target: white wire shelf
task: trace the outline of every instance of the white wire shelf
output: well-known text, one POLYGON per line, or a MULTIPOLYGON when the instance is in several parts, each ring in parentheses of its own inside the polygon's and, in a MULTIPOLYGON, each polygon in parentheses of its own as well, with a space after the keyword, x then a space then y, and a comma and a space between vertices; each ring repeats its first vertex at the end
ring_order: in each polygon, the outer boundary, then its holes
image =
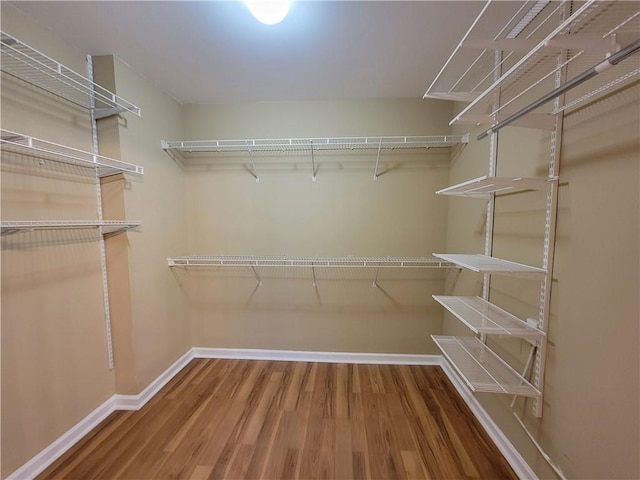
POLYGON ((213 255, 194 255, 166 259, 169 267, 194 268, 203 271, 215 272, 220 275, 227 274, 235 277, 248 275, 256 280, 261 286, 263 278, 270 278, 309 280, 315 288, 318 280, 342 280, 371 281, 373 287, 379 287, 378 281, 396 280, 409 281, 428 281, 438 279, 443 269, 459 268, 453 264, 434 257, 309 257, 263 256, 213 255))
POLYGON ((94 110, 96 118, 102 117, 127 111, 140 117, 141 109, 53 59, 20 41, 7 33, 0 32, 0 66, 2 71, 84 108, 94 110))
POLYGON ((2 152, 7 152, 34 157, 42 161, 50 161, 97 169, 98 175, 102 177, 119 173, 128 173, 142 175, 144 171, 143 167, 102 156, 18 133, 2 129, 0 133, 0 148, 2 152))
POLYGON ((512 177, 495 177, 483 176, 437 191, 436 194, 469 197, 473 198, 490 199, 492 194, 501 193, 510 193, 531 190, 541 190, 545 189, 549 186, 550 182, 557 181, 557 177, 551 178, 534 178, 512 177))
POLYGON ((422 136, 355 137, 311 138, 265 139, 213 140, 175 141, 161 141, 162 148, 166 150, 175 150, 185 153, 225 153, 296 152, 323 151, 376 150, 439 148, 451 147, 458 144, 469 143, 469 134, 464 135, 422 136))
POLYGON ((479 297, 467 296, 445 296, 433 295, 433 298, 475 333, 522 338, 539 341, 545 336, 544 332, 530 325, 508 312, 479 297))
POLYGON ((473 392, 499 393, 519 395, 531 397, 537 397, 541 395, 539 391, 477 338, 470 337, 436 336, 432 334, 432 338, 449 362, 473 392))
POLYGON ((420 269, 457 268, 451 262, 433 257, 314 257, 260 256, 195 255, 178 257, 167 259, 168 266, 173 267, 303 267, 326 268, 387 268, 420 269))
POLYGON ((0 222, 1 235, 8 235, 39 230, 55 230, 78 229, 99 229, 103 235, 110 235, 123 232, 141 225, 141 223, 136 221, 88 220, 61 220, 57 221, 4 221, 0 222))
POLYGON ((546 272, 544 269, 510 261, 484 255, 480 254, 442 254, 434 253, 434 256, 441 259, 475 272, 491 274, 512 275, 523 276, 542 279, 546 272))
MULTIPOLYGON (((570 68, 569 78, 605 60, 607 56, 640 38, 640 7, 638 2, 589 0, 581 4, 562 20, 562 12, 572 4, 568 1, 552 2, 545 0, 530 0, 522 2, 510 2, 488 1, 425 93, 425 98, 438 98, 471 102, 450 122, 473 123, 497 122, 519 110, 532 101, 553 90, 558 72, 564 67, 570 68), (500 92, 500 107, 493 108, 495 95, 500 92), (559 53, 564 50, 567 56, 559 62, 559 53)), ((589 99, 594 99, 608 91, 632 83, 640 76, 640 66, 637 60, 627 60, 598 75, 598 80, 590 80, 566 94, 564 105, 555 110, 551 104, 538 110, 541 117, 574 107, 589 99)))

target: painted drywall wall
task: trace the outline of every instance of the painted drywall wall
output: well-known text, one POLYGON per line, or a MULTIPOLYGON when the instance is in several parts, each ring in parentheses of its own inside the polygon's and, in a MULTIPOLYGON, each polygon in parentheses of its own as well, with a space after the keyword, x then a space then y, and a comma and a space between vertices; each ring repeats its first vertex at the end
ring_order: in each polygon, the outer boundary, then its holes
MULTIPOLYGON (((115 393, 137 394, 191 346, 185 301, 164 261, 170 252, 186 248, 184 182, 182 170, 160 147, 160 138, 182 135, 180 105, 134 74, 128 67, 111 57, 95 58, 95 66, 104 84, 125 98, 130 98, 147 113, 142 119, 126 113, 99 121, 100 153, 145 167, 146 177, 124 176, 102 179, 102 202, 106 219, 134 219, 144 222, 139 231, 108 238, 106 242, 114 348, 115 370, 109 371, 98 234, 75 231, 17 234, 2 238, 2 477, 9 475, 115 393)), ((97 219, 97 191, 93 171, 3 154, 2 171, 2 220, 97 219)), ((92 145, 89 113, 3 74, 2 93, 2 127, 89 151, 92 145)), ((66 47, 3 2, 2 29, 83 73, 86 69, 85 56, 66 47)))
MULTIPOLYGON (((133 331, 130 339, 135 357, 135 380, 138 393, 191 347, 185 300, 166 264, 166 258, 176 251, 184 251, 186 247, 185 182, 183 170, 161 149, 160 139, 182 135, 181 105, 135 73, 124 63, 112 57, 116 93, 129 99, 142 109, 142 118, 128 115, 120 119, 117 126, 118 146, 122 160, 144 166, 144 176, 128 178, 122 185, 126 219, 142 221, 142 227, 128 234, 129 291, 123 291, 124 296, 130 295, 131 314, 133 331)), ((110 136, 105 131, 103 148, 107 148, 110 136)))
MULTIPOLYGON (((428 256, 444 247, 447 202, 432 193, 447 184, 449 152, 434 149, 421 152, 382 152, 380 171, 385 173, 373 181, 376 153, 316 154, 317 181, 313 183, 311 158, 302 156, 255 158, 260 180, 258 184, 246 169, 230 162, 224 167, 204 161, 187 176, 188 254, 211 254, 308 256, 428 256)), ((274 269, 266 272, 260 287, 251 271, 221 272, 173 269, 189 304, 194 346, 368 352, 435 353, 427 340, 429 333, 440 330, 441 316, 429 295, 444 289, 444 271, 437 271, 422 277, 404 277, 388 272, 379 273, 378 287, 372 286, 376 271, 316 270, 317 282, 314 288, 312 270, 274 269)), ((449 133, 450 104, 443 102, 409 101, 330 102, 295 102, 210 106, 187 105, 184 110, 185 132, 190 139, 223 139, 398 135, 436 135, 449 133)))
MULTIPOLYGON (((2 427, 2 477, 7 476, 73 426, 114 393, 113 374, 108 367, 99 249, 96 232, 80 231, 34 232, 2 236, 2 427)), ((94 173, 90 170, 3 153, 2 164, 2 220, 32 220, 97 219, 97 200, 94 173)), ((2 128, 86 150, 91 150, 91 132, 88 112, 3 74, 1 94, 2 109, 1 116, 2 128)), ((85 57, 31 23, 6 2, 2 2, 2 30, 81 72, 86 72, 85 57)))
MULTIPOLYGON (((539 421, 531 415, 531 402, 517 404, 517 409, 534 435, 569 478, 638 478, 640 443, 638 428, 639 416, 639 266, 638 245, 640 141, 639 88, 637 84, 575 110, 565 117, 562 141, 556 247, 552 289, 543 417, 539 421)), ((544 224, 544 198, 534 192, 500 198, 497 203, 493 255, 540 266, 542 258, 542 228, 544 224)), ((508 126, 499 133, 497 175, 546 176, 550 144, 550 133, 508 126)), ((483 206, 469 205, 469 211, 458 204, 479 202, 471 199, 450 199, 447 245, 448 251, 483 252, 484 244, 475 227, 482 218, 483 206)), ((510 398, 493 395, 478 395, 483 405, 541 478, 556 478, 511 416, 509 406, 510 398)), ((537 316, 538 282, 510 280, 494 276, 490 300, 522 317, 537 316)), ((452 165, 452 184, 486 173, 478 171, 478 163, 488 168, 488 140, 483 140, 485 147, 472 142, 452 165)), ((528 349, 525 343, 497 341, 492 343, 515 367, 522 368, 528 349)), ((456 287, 456 294, 480 294, 481 275, 463 273, 456 287)), ((447 334, 470 334, 459 322, 446 314, 442 329, 447 334)))

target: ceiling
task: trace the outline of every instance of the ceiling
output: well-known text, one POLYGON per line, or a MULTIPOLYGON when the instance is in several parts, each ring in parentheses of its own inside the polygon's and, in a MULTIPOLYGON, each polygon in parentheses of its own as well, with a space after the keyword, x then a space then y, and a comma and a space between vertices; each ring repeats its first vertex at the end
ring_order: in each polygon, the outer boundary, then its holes
POLYGON ((128 64, 139 74, 182 103, 230 103, 263 101, 330 100, 377 98, 420 98, 482 8, 483 1, 304 1, 297 0, 283 23, 273 26, 263 25, 255 21, 241 1, 14 1, 10 3, 80 51, 93 55, 114 54, 128 64))

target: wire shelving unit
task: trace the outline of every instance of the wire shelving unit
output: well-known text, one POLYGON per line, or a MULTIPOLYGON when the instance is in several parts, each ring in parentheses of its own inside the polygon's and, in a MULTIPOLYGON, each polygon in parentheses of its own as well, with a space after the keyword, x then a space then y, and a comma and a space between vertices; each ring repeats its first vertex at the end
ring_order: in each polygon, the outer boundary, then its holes
POLYGON ((272 139, 204 140, 161 141, 162 149, 178 150, 184 154, 195 153, 209 153, 213 154, 236 153, 258 153, 273 152, 277 153, 296 152, 301 153, 314 151, 386 150, 405 149, 445 148, 464 143, 469 143, 469 134, 464 135, 414 136, 356 137, 294 138, 272 139))
POLYGON ((490 199, 492 194, 508 193, 512 193, 529 190, 541 190, 547 188, 550 181, 557 181, 557 176, 551 179, 547 178, 502 177, 497 177, 483 176, 437 191, 436 194, 486 199, 490 199))
POLYGON ((507 260, 480 254, 442 254, 434 253, 434 256, 469 270, 480 273, 503 275, 514 275, 540 279, 547 273, 544 269, 507 260))
POLYGON ((108 236, 126 231, 133 228, 139 227, 141 223, 137 221, 89 220, 48 220, 46 221, 4 221, 0 222, 0 230, 2 236, 26 232, 30 232, 40 230, 56 230, 79 229, 99 229, 102 235, 108 236))
POLYGON ((0 31, 0 69, 3 73, 53 96, 57 99, 69 102, 88 111, 91 128, 92 153, 3 129, 0 134, 0 146, 3 161, 15 158, 21 161, 33 159, 43 166, 49 161, 93 169, 95 177, 97 220, 67 220, 15 221, 1 222, 1 234, 6 235, 42 230, 91 229, 98 231, 97 240, 99 244, 109 370, 114 367, 107 272, 105 238, 139 226, 141 222, 104 220, 102 208, 102 196, 99 178, 119 173, 143 174, 143 167, 98 155, 98 143, 97 120, 126 112, 141 116, 141 109, 128 101, 93 82, 93 62, 91 56, 87 56, 87 77, 78 73, 7 33, 0 31))
POLYGON ((433 340, 472 391, 479 392, 498 393, 520 395, 530 397, 538 397, 542 394, 522 376, 478 339, 474 337, 463 337, 441 336, 432 335, 433 340))
POLYGON ((307 267, 330 268, 392 268, 415 269, 455 268, 451 262, 434 257, 304 257, 270 256, 196 255, 170 258, 166 259, 169 267, 210 267, 214 266, 241 267, 307 267))
POLYGON ((93 111, 95 118, 101 118, 123 112, 130 112, 140 117, 142 109, 95 83, 91 80, 6 33, 0 31, 0 67, 3 72, 19 79, 86 109, 93 111))
POLYGON ((378 287, 378 280, 419 280, 432 277, 432 273, 439 270, 460 268, 451 263, 435 257, 331 257, 281 256, 201 255, 167 258, 168 267, 204 270, 217 272, 234 271, 242 271, 254 277, 258 284, 262 285, 263 278, 309 278, 315 288, 318 279, 363 280, 371 281, 373 287, 378 287))
MULTIPOLYGON (((552 2, 544 0, 519 2, 502 2, 489 0, 427 90, 424 97, 466 101, 470 103, 449 123, 492 123, 501 121, 535 99, 553 90, 556 73, 563 68, 569 68, 571 77, 603 61, 610 55, 640 39, 640 8, 637 2, 589 0, 581 4, 562 21, 560 13, 570 5, 569 1, 552 2), (501 98, 499 106, 493 104, 497 91, 501 98), (558 54, 565 51, 564 61, 558 63, 558 54)), ((522 120, 519 125, 552 128, 554 123, 546 118, 575 108, 586 101, 595 99, 614 88, 620 88, 637 80, 640 75, 640 64, 636 57, 600 73, 598 82, 587 81, 566 94, 564 105, 542 107, 522 120)))
POLYGON ((118 173, 127 173, 141 175, 145 172, 143 167, 66 146, 18 133, 2 129, 0 133, 0 151, 37 158, 40 162, 49 161, 96 169, 99 177, 109 176, 118 173))
POLYGON ((544 337, 545 333, 506 311, 480 297, 466 296, 445 296, 433 295, 433 298, 475 333, 511 337, 525 338, 538 341, 544 337))
POLYGON ((378 179, 380 171, 381 154, 396 151, 415 151, 446 148, 468 143, 470 134, 464 135, 414 136, 378 136, 356 137, 317 137, 266 139, 206 140, 197 140, 161 141, 161 146, 164 150, 177 153, 181 163, 185 166, 197 165, 197 161, 201 162, 203 158, 216 159, 244 157, 251 163, 247 168, 258 183, 260 179, 256 165, 256 159, 260 159, 264 162, 270 158, 282 159, 291 156, 302 156, 309 159, 311 164, 312 180, 316 181, 317 168, 316 155, 339 155, 344 162, 343 154, 372 152, 371 160, 375 159, 374 181, 378 179))

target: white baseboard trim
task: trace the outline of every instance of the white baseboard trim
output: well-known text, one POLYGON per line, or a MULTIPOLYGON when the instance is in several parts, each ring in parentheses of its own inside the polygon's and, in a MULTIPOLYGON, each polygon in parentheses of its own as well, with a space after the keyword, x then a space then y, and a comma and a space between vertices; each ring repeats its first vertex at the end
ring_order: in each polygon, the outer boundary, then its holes
POLYGON ((47 447, 21 467, 4 480, 19 480, 32 479, 41 473, 113 412, 119 410, 139 410, 165 385, 193 359, 192 350, 189 350, 160 375, 138 395, 123 395, 115 394, 83 419, 77 424, 47 447))
POLYGON ((217 358, 232 359, 311 362, 332 363, 367 364, 390 364, 413 365, 440 365, 442 356, 438 355, 408 354, 364 353, 307 351, 277 350, 218 348, 211 348, 196 347, 192 348, 193 358, 217 358))
POLYGON ((114 398, 112 397, 94 410, 82 420, 25 464, 6 478, 5 480, 22 480, 34 478, 66 452, 101 422, 116 410, 115 405, 114 398))
POLYGON ((139 410, 162 388, 178 373, 194 358, 193 353, 193 349, 190 349, 161 374, 139 394, 135 395, 125 395, 117 394, 113 395, 115 410, 139 410))
POLYGON ((523 479, 537 479, 536 475, 507 438, 441 355, 365 353, 333 352, 214 348, 194 347, 177 360, 138 395, 125 395, 115 394, 68 431, 4 480, 21 480, 34 478, 60 457, 114 411, 119 410, 139 410, 163 387, 194 358, 208 358, 310 362, 368 364, 432 365, 441 367, 465 402, 518 476, 523 479))
POLYGON ((492 419, 473 394, 469 389, 462 381, 444 357, 441 357, 441 367, 451 382, 474 415, 520 479, 534 480, 538 480, 538 477, 517 450, 492 419))

